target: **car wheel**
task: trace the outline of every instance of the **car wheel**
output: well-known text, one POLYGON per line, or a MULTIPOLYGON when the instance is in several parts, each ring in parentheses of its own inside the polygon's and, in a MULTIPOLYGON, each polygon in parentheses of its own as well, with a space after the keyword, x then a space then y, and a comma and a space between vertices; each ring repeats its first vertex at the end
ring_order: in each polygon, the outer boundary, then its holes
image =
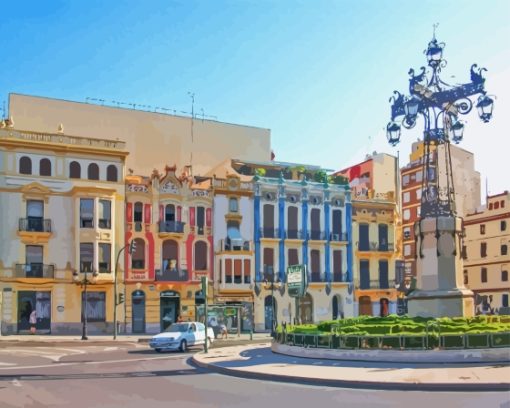
POLYGON ((162 349, 160 348, 155 348, 155 351, 159 353, 161 353, 162 349))
POLYGON ((180 344, 179 350, 182 352, 186 352, 187 350, 187 344, 186 340, 182 340, 180 344))

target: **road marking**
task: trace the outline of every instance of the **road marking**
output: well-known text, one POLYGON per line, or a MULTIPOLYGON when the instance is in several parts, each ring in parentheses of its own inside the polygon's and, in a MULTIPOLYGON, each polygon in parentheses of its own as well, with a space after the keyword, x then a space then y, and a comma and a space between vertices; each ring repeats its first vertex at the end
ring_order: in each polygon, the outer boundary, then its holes
POLYGON ((6 363, 0 362, 0 366, 13 366, 18 364, 12 363, 6 363))
POLYGON ((16 379, 15 379, 11 381, 11 384, 14 386, 20 387, 23 385, 16 379))
POLYGON ((114 351, 120 349, 117 347, 108 347, 104 348, 104 351, 114 351))

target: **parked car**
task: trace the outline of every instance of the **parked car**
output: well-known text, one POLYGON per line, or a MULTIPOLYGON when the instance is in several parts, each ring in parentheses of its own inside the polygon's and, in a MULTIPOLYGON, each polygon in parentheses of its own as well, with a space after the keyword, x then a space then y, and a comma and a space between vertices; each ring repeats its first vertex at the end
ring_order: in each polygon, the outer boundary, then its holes
MULTIPOLYGON (((155 336, 150 340, 149 345, 152 348, 157 352, 168 350, 179 350, 184 353, 190 346, 205 345, 205 324, 198 322, 184 322, 182 323, 173 323, 163 332, 155 336)), ((213 342, 215 336, 212 328, 208 326, 207 335, 209 344, 213 342)))

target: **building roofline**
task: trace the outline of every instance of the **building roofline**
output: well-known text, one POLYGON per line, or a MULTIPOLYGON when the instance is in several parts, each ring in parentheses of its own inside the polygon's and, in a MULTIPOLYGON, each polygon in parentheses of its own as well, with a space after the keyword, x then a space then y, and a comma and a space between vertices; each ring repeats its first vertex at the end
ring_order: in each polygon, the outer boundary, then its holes
MULTIPOLYGON (((13 95, 50 100, 78 104, 98 107, 103 108, 107 108, 117 110, 123 110, 149 114, 168 116, 185 119, 189 119, 192 117, 182 115, 172 114, 160 112, 155 112, 144 110, 140 110, 118 106, 102 105, 94 103, 85 102, 79 101, 74 101, 69 99, 57 98, 45 96, 33 95, 14 92, 9 92, 9 106, 10 104, 10 96, 13 95)), ((209 122, 234 126, 245 127, 256 129, 263 130, 271 132, 270 128, 259 127, 257 126, 240 124, 209 119, 203 119, 195 116, 195 120, 205 121, 209 122)), ((10 105, 8 108, 10 116, 10 105)))

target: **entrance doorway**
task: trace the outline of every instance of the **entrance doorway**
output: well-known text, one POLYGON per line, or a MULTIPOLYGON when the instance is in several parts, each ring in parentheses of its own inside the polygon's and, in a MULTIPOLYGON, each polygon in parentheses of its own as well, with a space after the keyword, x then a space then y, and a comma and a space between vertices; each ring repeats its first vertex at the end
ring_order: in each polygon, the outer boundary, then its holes
POLYGON ((165 291, 160 293, 160 327, 162 332, 169 326, 173 323, 177 321, 180 303, 180 298, 178 293, 173 291, 165 291))
POLYGON ((36 326, 36 332, 48 334, 51 330, 51 292, 27 291, 20 291, 18 294, 18 333, 22 334, 30 332, 30 315, 35 308, 37 321, 36 326))
POLYGON ((144 292, 140 290, 137 290, 132 293, 132 333, 145 333, 145 296, 144 292))
POLYGON ((275 323, 276 325, 276 307, 277 307, 276 303, 276 299, 272 296, 268 295, 270 296, 266 296, 264 303, 265 309, 265 329, 268 330, 272 330, 273 314, 273 306, 274 304, 275 323))
POLYGON ((361 296, 359 299, 359 315, 366 315, 371 316, 372 314, 372 307, 371 298, 368 296, 361 296))
POLYGON ((383 317, 387 316, 389 313, 389 300, 386 298, 381 298, 380 301, 380 316, 383 317))

